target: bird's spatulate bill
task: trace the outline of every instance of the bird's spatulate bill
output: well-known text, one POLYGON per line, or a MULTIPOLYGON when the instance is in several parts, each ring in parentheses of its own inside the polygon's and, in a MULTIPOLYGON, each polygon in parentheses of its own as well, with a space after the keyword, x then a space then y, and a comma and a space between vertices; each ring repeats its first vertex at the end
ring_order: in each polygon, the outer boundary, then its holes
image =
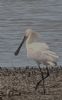
POLYGON ((18 55, 21 48, 24 42, 26 41, 27 37, 25 35, 21 43, 17 49, 14 54, 15 54, 16 57, 18 55))

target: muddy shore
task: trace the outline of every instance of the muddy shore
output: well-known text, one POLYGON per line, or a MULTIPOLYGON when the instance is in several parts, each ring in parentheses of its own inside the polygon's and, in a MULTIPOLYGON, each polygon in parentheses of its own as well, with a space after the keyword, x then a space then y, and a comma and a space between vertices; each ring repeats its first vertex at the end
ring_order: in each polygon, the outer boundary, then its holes
MULTIPOLYGON (((37 83, 41 78, 41 75, 38 68, 30 67, 32 68, 27 67, 25 68, 17 67, 19 68, 13 67, 14 68, 9 68, 3 67, 5 68, 0 67, 0 100, 62 100, 62 67, 58 67, 49 69, 50 75, 45 81, 46 94, 45 95, 43 94, 42 81, 38 87, 38 88, 35 92, 35 87, 37 83)), ((46 74, 46 69, 44 69, 46 68, 42 69, 44 73, 45 76, 46 74)))

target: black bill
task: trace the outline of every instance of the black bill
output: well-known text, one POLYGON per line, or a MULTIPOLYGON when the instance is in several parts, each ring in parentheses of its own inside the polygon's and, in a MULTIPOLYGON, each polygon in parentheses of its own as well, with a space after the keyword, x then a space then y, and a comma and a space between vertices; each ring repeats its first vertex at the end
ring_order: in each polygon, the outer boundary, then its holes
POLYGON ((14 54, 15 54, 16 57, 18 55, 21 48, 24 42, 26 41, 27 37, 25 35, 21 43, 14 54))

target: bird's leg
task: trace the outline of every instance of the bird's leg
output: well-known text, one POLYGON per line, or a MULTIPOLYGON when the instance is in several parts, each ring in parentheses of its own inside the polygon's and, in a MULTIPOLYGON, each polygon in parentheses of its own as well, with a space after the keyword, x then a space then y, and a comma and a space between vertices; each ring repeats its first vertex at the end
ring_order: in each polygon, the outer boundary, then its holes
MULTIPOLYGON (((43 79, 40 80, 36 85, 35 89, 36 91, 38 87, 41 82, 46 79, 49 75, 49 70, 47 66, 46 65, 47 75, 44 77, 43 75, 43 79)), ((41 70, 40 67, 39 69, 41 70)))
POLYGON ((47 78, 49 75, 49 70, 47 66, 46 65, 47 74, 45 78, 47 78))
MULTIPOLYGON (((40 67, 40 64, 38 64, 38 66, 40 70, 42 78, 43 84, 43 91, 45 95, 45 84, 43 72, 40 67)), ((41 79, 36 85, 35 90, 36 90, 41 81, 41 79)))

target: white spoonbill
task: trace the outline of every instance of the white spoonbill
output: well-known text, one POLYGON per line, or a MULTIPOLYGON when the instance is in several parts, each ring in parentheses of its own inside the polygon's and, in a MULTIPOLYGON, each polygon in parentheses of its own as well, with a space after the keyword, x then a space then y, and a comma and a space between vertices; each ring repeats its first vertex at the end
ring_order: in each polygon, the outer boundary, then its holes
POLYGON ((32 29, 28 29, 24 32, 26 33, 20 45, 17 50, 16 49, 15 55, 19 55, 18 54, 24 42, 26 41, 26 42, 27 56, 31 58, 35 61, 36 61, 37 64, 40 70, 42 76, 42 80, 39 81, 36 86, 35 88, 36 90, 41 81, 43 81, 43 85, 44 95, 45 93, 44 80, 46 78, 49 76, 48 65, 53 66, 57 64, 57 61, 58 57, 55 52, 53 52, 49 50, 49 46, 45 43, 37 42, 38 33, 34 32, 32 29), (40 67, 40 65, 41 63, 45 65, 47 70, 47 75, 45 78, 42 71, 40 67))

